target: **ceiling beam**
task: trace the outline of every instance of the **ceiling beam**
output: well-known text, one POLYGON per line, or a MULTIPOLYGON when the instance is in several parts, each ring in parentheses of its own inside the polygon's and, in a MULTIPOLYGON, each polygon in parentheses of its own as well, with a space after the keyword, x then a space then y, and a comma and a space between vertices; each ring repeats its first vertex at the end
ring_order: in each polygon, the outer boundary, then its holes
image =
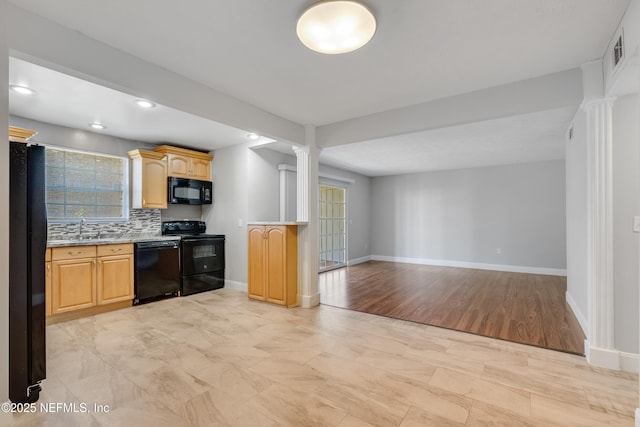
POLYGON ((459 125, 512 116, 574 106, 577 110, 582 100, 582 76, 580 68, 566 71, 459 95, 436 100, 416 105, 369 115, 317 127, 317 139, 319 147, 328 147, 459 125))

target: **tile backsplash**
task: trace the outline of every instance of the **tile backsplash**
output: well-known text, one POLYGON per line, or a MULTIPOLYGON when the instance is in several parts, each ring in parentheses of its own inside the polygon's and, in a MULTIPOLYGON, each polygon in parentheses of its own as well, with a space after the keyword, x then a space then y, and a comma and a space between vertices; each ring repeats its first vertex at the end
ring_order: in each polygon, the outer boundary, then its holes
MULTIPOLYGON (((125 235, 129 236, 133 235, 140 236, 159 236, 161 233, 161 214, 159 209, 131 209, 129 212, 129 220, 126 222, 118 223, 92 222, 88 219, 82 227, 82 235, 95 237, 99 234, 103 237, 107 236, 114 237, 125 235)), ((79 236, 80 222, 73 222, 71 223, 48 223, 48 240, 63 240, 79 236)))

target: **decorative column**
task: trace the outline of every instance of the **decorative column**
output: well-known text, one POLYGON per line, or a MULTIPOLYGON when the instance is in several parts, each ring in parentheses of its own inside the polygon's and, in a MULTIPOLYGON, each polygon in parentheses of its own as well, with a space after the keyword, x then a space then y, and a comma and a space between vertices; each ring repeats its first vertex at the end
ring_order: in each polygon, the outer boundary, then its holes
POLYGON ((614 97, 585 103, 587 113, 588 175, 587 217, 588 225, 588 296, 590 329, 585 347, 587 359, 591 364, 612 369, 619 369, 619 354, 614 347, 614 302, 613 279, 613 226, 612 217, 613 213, 612 144, 612 109, 614 97))
POLYGON ((320 296, 318 292, 318 259, 319 255, 318 244, 318 194, 319 150, 315 145, 315 125, 305 125, 305 147, 294 147, 297 160, 297 210, 299 257, 298 305, 308 308, 320 304, 320 296))

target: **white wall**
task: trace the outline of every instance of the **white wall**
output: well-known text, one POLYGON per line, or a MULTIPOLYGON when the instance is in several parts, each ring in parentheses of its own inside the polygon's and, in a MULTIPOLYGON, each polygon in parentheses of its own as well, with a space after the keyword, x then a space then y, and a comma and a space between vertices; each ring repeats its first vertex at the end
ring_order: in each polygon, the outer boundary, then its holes
MULTIPOLYGON (((9 145, 4 140, 0 147, 0 237, 0 286, 0 402, 8 401, 8 287, 9 283, 8 272, 9 243, 7 238, 9 227, 9 145)), ((6 29, 7 25, 6 0, 0 0, 0 131, 6 136, 8 127, 8 53, 6 29)))
POLYGON ((219 149, 212 153, 214 157, 212 164, 212 180, 214 184, 214 204, 203 208, 203 218, 207 225, 208 233, 224 234, 226 238, 225 256, 226 260, 225 276, 227 280, 247 284, 247 241, 246 224, 248 216, 248 178, 247 145, 219 149))
POLYGON ((559 275, 566 269, 565 232, 565 177, 564 160, 536 163, 372 178, 372 220, 371 227, 373 256, 408 258, 418 260, 460 261, 461 262, 558 270, 559 275))
POLYGON ((639 335, 638 327, 639 323, 638 308, 639 263, 640 255, 639 251, 640 235, 632 231, 633 216, 640 215, 640 130, 638 126, 638 117, 640 117, 640 102, 638 94, 621 97, 616 100, 613 107, 613 239, 615 336, 614 341, 616 350, 631 353, 639 353, 638 339, 639 335))
POLYGON ((249 211, 248 221, 279 221, 280 213, 280 177, 277 165, 283 162, 285 157, 291 157, 282 153, 268 149, 261 148, 247 150, 248 171, 250 184, 248 189, 249 211))
POLYGON ((587 228, 587 135, 586 112, 581 108, 577 112, 573 122, 573 138, 565 143, 566 193, 567 289, 567 299, 587 336, 588 334, 588 275, 587 228))

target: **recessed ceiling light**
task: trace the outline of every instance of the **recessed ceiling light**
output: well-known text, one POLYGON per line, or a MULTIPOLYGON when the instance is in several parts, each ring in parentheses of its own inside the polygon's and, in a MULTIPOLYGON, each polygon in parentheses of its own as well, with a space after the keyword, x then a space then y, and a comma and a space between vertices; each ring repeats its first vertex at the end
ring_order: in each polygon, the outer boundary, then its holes
POLYGON ((102 124, 97 122, 96 122, 92 123, 90 123, 89 126, 94 129, 101 130, 107 129, 105 128, 107 127, 102 124))
POLYGON ((375 33, 377 25, 375 17, 368 8, 356 1, 350 0, 320 0, 310 6, 302 15, 298 21, 296 30, 298 37, 303 44, 310 49, 320 53, 331 54, 338 54, 350 52, 360 48, 370 41, 375 33))
POLYGON ((142 108, 147 109, 155 108, 156 104, 150 101, 143 99, 136 99, 134 102, 136 105, 142 108))
POLYGON ((248 136, 248 138, 252 140, 256 140, 260 138, 260 136, 258 134, 254 133, 249 133, 248 136))
POLYGON ((19 85, 13 84, 9 86, 12 91, 25 95, 32 95, 36 94, 36 91, 26 86, 22 85, 19 85))

